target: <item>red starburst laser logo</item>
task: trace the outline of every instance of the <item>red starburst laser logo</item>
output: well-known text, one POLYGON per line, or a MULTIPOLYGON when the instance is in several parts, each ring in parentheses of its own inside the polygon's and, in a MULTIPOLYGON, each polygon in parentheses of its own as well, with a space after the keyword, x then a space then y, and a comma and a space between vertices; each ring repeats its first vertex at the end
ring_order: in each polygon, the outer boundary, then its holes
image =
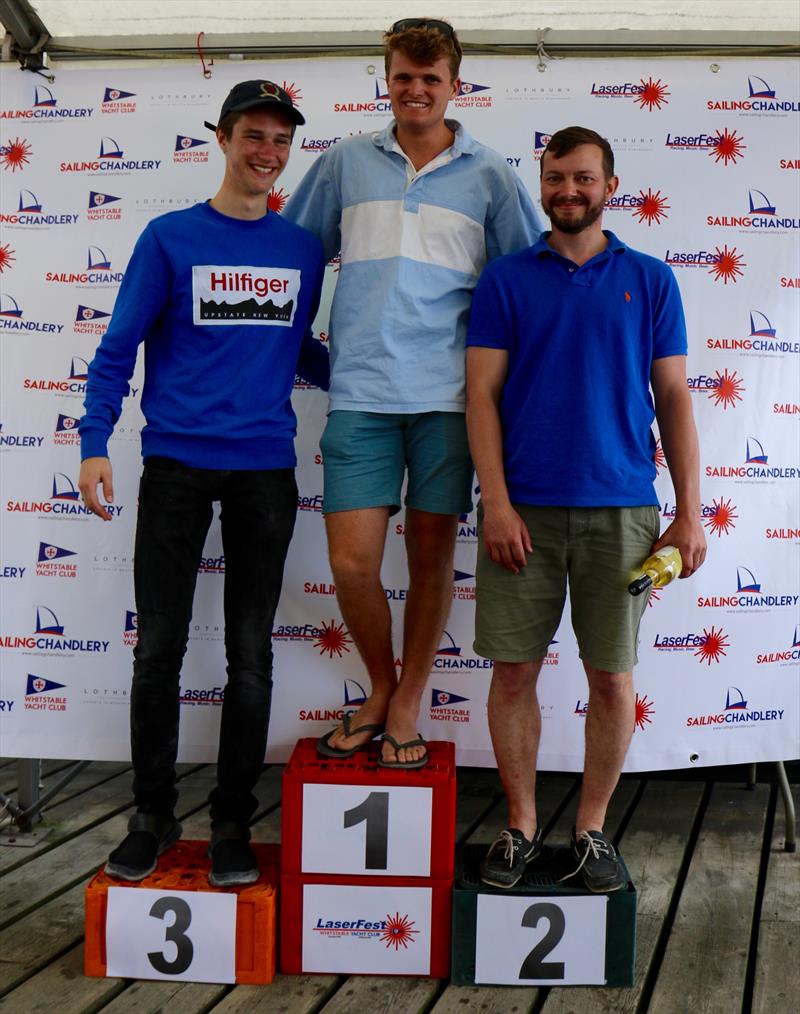
POLYGON ((267 197, 267 206, 269 211, 280 213, 284 208, 290 194, 284 192, 283 187, 276 190, 273 186, 267 197))
POLYGON ((729 250, 726 244, 722 249, 716 246, 716 260, 708 272, 714 276, 715 281, 722 279, 725 285, 730 279, 734 284, 737 280, 737 276, 743 276, 744 272, 740 269, 746 265, 743 259, 743 255, 738 253, 735 247, 729 250))
POLYGON ((661 593, 659 589, 651 588, 650 591, 647 602, 647 607, 652 608, 657 601, 660 601, 661 597, 661 593))
POLYGON ((660 80, 654 81, 650 76, 647 81, 640 79, 642 90, 636 97, 636 101, 643 110, 646 106, 650 112, 655 108, 660 109, 664 104, 668 104, 667 96, 670 95, 666 84, 660 80))
POLYGON ((743 151, 747 146, 743 144, 743 138, 738 136, 735 130, 730 133, 726 127, 722 133, 717 129, 715 144, 709 152, 709 156, 714 158, 716 163, 722 162, 726 166, 731 162, 736 165, 737 159, 743 157, 743 151))
POLYGON ((282 81, 282 89, 287 92, 293 103, 295 104, 303 98, 300 87, 293 82, 282 81))
POLYGON ((643 730, 646 724, 652 724, 652 720, 650 716, 654 713, 654 703, 648 699, 647 695, 641 697, 636 692, 635 703, 635 728, 643 730))
POLYGON ((398 912, 393 918, 387 912, 386 929, 380 938, 386 945, 386 949, 393 946, 397 952, 401 945, 408 950, 408 944, 415 942, 413 937, 421 931, 413 928, 415 922, 408 919, 408 915, 401 917, 398 912))
POLYGON ((665 213, 670 208, 666 196, 662 196, 661 191, 653 192, 649 187, 647 192, 639 191, 642 202, 633 213, 640 223, 646 222, 648 226, 654 224, 660 224, 661 220, 669 216, 665 213))
POLYGON ((32 147, 26 140, 17 138, 0 148, 0 165, 5 170, 10 169, 13 173, 18 169, 22 169, 30 160, 28 156, 32 153, 32 147))
POLYGON ((318 638, 314 643, 314 647, 319 648, 321 656, 327 654, 332 658, 335 654, 340 659, 345 652, 349 653, 351 641, 343 623, 337 625, 332 618, 329 625, 323 621, 321 628, 321 632, 318 638))
POLYGON ((5 269, 10 268, 15 259, 15 251, 8 244, 0 245, 0 274, 2 274, 5 269))
POLYGON ((725 411, 729 407, 736 408, 736 402, 743 400, 741 393, 745 388, 742 379, 738 377, 736 371, 729 373, 726 367, 724 373, 716 372, 717 385, 709 391, 709 397, 716 406, 722 405, 725 411))
POLYGON ((721 499, 712 501, 712 513, 704 522, 705 527, 712 533, 720 537, 736 527, 735 521, 738 517, 735 506, 731 499, 725 500, 721 499))
POLYGON ((666 469, 667 464, 660 437, 656 440, 656 445, 654 457, 654 462, 656 469, 657 475, 661 473, 662 470, 666 469))
POLYGON ((726 648, 730 646, 727 635, 721 628, 717 630, 712 626, 711 631, 703 629, 703 642, 700 646, 694 653, 701 663, 705 662, 710 666, 713 661, 719 663, 721 656, 727 655, 726 648))

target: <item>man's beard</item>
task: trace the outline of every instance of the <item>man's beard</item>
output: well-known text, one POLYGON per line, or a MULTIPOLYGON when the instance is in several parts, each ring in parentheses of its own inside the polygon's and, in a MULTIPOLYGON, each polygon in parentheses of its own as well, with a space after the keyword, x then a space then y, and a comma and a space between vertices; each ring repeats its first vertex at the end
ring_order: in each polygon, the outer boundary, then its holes
POLYGON ((578 234, 593 225, 601 216, 604 210, 604 202, 593 205, 583 204, 584 212, 583 217, 576 217, 562 218, 557 207, 542 201, 543 210, 555 227, 560 231, 566 234, 578 234))

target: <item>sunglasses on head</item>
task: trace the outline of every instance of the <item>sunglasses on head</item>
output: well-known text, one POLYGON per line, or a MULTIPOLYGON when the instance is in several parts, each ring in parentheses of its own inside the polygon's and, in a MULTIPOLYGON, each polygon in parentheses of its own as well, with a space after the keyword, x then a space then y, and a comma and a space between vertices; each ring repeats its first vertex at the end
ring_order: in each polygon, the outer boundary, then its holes
POLYGON ((430 28, 437 31, 446 37, 451 38, 454 36, 454 31, 453 26, 446 22, 440 20, 420 18, 410 18, 400 20, 394 23, 389 30, 388 35, 397 34, 413 28, 430 28))

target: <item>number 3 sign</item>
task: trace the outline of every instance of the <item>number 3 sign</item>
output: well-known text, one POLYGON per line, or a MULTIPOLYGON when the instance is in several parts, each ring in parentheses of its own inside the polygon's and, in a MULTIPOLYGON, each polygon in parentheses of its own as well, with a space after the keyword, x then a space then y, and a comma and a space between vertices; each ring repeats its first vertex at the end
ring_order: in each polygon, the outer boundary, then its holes
POLYGON ((605 979, 606 922, 608 898, 604 896, 556 897, 504 896, 480 894, 477 899, 475 983, 546 985, 603 984, 605 979))
POLYGON ((106 923, 107 975, 115 977, 221 983, 233 983, 235 979, 236 894, 121 888, 109 887, 106 923))

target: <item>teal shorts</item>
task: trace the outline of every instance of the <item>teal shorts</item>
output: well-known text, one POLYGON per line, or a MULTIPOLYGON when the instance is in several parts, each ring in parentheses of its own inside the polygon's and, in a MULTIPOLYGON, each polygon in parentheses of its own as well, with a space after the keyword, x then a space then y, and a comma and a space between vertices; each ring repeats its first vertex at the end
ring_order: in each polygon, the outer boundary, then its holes
POLYGON ((648 556, 661 528, 657 506, 625 507, 569 508, 514 504, 530 532, 533 548, 523 569, 516 575, 490 560, 483 541, 483 511, 478 505, 478 556, 476 572, 476 624, 475 651, 483 657, 506 662, 527 662, 543 658, 558 628, 569 586, 572 624, 582 660, 594 668, 609 672, 631 671, 637 660, 638 629, 649 595, 633 596, 626 590, 634 572, 648 556))
POLYGON ((407 507, 431 513, 460 514, 472 510, 471 491, 473 471, 463 413, 435 412, 412 414, 390 414, 338 410, 330 412, 320 443, 324 470, 324 513, 388 506, 390 515, 400 510, 403 481, 407 470, 408 476, 405 503, 407 507))

